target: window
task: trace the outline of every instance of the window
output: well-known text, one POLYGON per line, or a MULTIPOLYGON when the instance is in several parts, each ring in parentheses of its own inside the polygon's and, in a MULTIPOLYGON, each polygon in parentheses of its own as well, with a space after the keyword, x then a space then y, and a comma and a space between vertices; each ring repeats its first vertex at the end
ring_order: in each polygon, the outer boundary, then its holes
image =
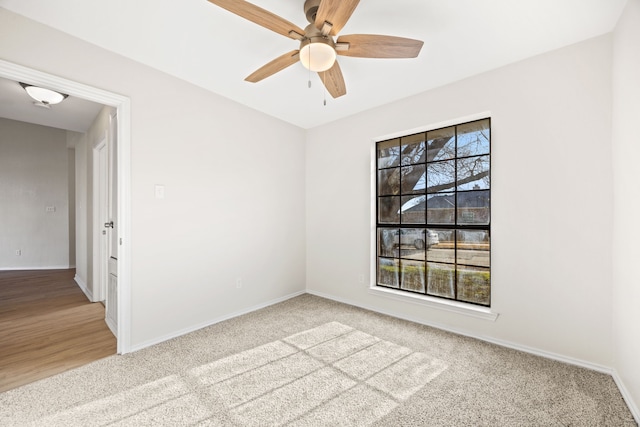
POLYGON ((479 120, 384 141, 377 142, 377 213, 377 286, 490 307, 491 300, 490 283, 490 119, 479 120))

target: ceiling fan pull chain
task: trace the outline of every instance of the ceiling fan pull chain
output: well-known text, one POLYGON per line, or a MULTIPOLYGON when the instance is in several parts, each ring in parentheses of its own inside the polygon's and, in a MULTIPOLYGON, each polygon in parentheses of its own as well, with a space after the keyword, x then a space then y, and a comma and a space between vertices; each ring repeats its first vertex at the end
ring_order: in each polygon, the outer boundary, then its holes
POLYGON ((327 105, 326 96, 327 91, 326 88, 326 71, 323 71, 323 89, 324 99, 323 103, 325 107, 327 105))
MULTIPOLYGON (((311 88, 311 71, 310 66, 307 67, 308 71, 308 88, 311 88)), ((311 49, 309 49, 309 65, 311 62, 311 49)))

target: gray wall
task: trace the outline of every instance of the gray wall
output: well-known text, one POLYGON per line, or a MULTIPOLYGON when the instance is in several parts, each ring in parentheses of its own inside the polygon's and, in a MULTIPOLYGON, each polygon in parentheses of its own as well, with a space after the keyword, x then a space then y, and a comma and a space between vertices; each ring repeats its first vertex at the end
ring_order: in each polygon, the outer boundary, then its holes
POLYGON ((0 118, 0 269, 24 269, 69 268, 69 155, 66 142, 66 131, 0 118), (46 212, 47 207, 55 208, 55 212, 46 212), (16 255, 17 250, 21 250, 21 255, 16 255))

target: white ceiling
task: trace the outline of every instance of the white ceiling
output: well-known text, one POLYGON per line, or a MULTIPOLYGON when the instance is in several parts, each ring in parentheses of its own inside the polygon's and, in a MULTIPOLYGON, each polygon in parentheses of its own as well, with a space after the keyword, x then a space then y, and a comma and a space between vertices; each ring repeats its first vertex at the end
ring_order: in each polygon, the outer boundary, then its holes
MULTIPOLYGON (((298 48, 298 42, 270 31, 203 0, 114 0, 108 1, 59 0, 53 1, 27 0, 0 0, 0 6, 177 77, 303 128, 310 128, 520 60, 609 32, 613 29, 627 0, 362 0, 340 34, 384 34, 420 39, 426 43, 417 59, 370 59, 338 57, 347 87, 347 95, 334 100, 328 94, 327 105, 323 105, 324 89, 317 75, 312 75, 312 89, 307 88, 308 72, 298 63, 258 83, 245 83, 244 78, 258 68, 284 53, 298 48)), ((303 11, 304 0, 253 0, 252 2, 304 28, 307 23, 303 11)))

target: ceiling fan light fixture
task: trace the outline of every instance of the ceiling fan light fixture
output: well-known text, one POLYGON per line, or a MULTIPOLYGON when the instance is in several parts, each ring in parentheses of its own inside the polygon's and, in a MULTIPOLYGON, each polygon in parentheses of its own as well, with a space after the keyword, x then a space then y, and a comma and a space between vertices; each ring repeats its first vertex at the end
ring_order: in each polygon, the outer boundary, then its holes
POLYGON ((336 52, 334 47, 328 38, 322 37, 313 37, 302 41, 299 53, 300 61, 305 68, 315 72, 320 72, 328 70, 334 65, 336 58, 336 52))
POLYGON ((57 104, 63 101, 69 95, 64 94, 48 89, 37 86, 27 84, 23 83, 20 84, 31 98, 42 104, 48 105, 52 105, 57 104))

